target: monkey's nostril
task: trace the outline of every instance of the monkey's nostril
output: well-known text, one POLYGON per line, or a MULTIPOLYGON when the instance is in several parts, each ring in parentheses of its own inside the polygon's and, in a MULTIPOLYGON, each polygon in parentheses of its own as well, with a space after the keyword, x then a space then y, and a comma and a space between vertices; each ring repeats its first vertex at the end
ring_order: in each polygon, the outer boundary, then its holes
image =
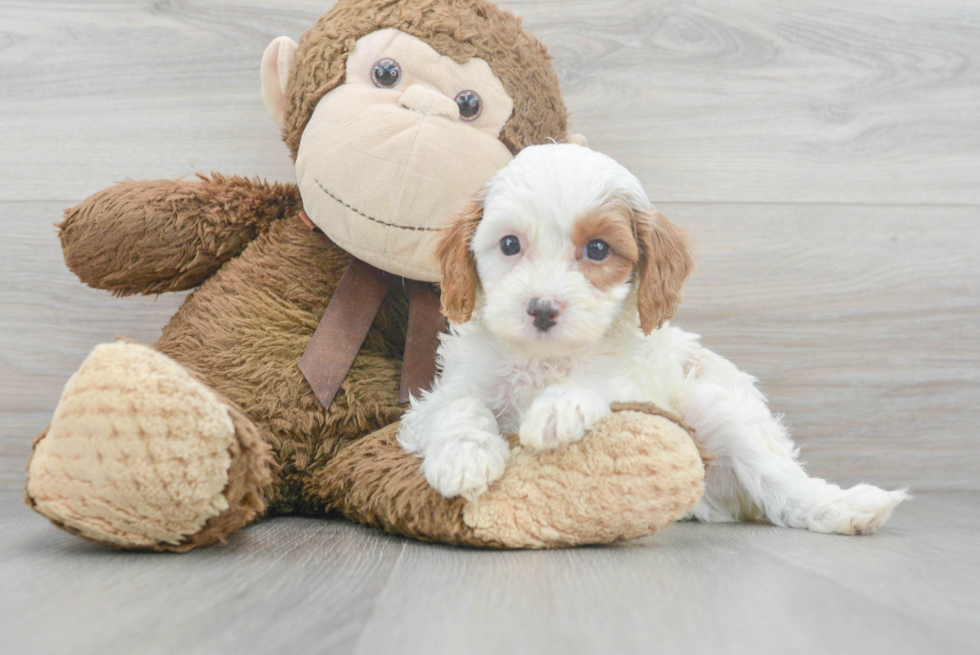
POLYGON ((548 330, 558 322, 555 319, 560 315, 560 307, 555 303, 537 298, 533 298, 528 304, 527 313, 535 318, 533 323, 538 330, 544 332, 548 330))

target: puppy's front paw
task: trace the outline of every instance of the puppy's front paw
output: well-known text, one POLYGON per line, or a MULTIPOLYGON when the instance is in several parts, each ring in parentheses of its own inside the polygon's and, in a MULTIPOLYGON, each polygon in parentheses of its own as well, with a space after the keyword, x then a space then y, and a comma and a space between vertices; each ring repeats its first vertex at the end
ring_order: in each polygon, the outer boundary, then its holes
POLYGON ((423 463, 423 471, 429 484, 447 498, 461 496, 471 502, 487 491, 490 484, 500 478, 504 473, 509 455, 509 446, 499 434, 474 429, 465 432, 434 447, 426 454, 423 463))
POLYGON ((564 390, 540 396, 533 402, 520 427, 520 441, 522 445, 535 450, 549 449, 580 440, 599 420, 610 413, 610 406, 593 393, 583 390, 564 390))

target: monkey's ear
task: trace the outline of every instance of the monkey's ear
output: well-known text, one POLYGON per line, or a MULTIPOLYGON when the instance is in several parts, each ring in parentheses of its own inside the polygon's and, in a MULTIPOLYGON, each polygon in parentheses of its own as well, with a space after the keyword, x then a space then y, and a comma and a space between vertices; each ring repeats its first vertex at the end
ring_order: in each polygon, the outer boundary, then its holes
POLYGON ((686 231, 672 224, 661 214, 654 210, 641 210, 634 213, 634 226, 640 252, 637 268, 639 279, 637 294, 641 328, 645 334, 649 334, 675 315, 681 300, 681 290, 694 268, 693 245, 690 237, 686 231))
POLYGON ((298 46, 292 39, 286 36, 280 36, 272 41, 263 54, 261 69, 261 82, 263 102, 267 110, 281 128, 284 123, 286 97, 285 93, 290 69, 298 46))
POLYGON ((588 143, 586 138, 583 134, 577 133, 571 133, 567 135, 567 143, 588 147, 588 143))
POLYGON ((470 320, 475 307, 479 283, 475 259, 471 246, 473 236, 483 216, 485 191, 480 191, 442 232, 437 243, 435 254, 441 270, 441 300, 442 312, 451 323, 458 324, 470 320))

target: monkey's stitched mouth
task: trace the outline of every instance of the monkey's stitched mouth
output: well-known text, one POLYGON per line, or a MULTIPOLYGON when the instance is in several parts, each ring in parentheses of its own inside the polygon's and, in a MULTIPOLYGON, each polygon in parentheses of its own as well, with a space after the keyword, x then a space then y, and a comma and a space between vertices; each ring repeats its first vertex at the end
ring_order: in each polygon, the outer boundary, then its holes
POLYGON ((437 227, 407 226, 384 221, 371 216, 354 207, 332 193, 317 179, 316 182, 320 189, 329 197, 349 210, 369 220, 384 226, 411 231, 421 231, 425 232, 432 231, 441 231, 445 228, 437 227))

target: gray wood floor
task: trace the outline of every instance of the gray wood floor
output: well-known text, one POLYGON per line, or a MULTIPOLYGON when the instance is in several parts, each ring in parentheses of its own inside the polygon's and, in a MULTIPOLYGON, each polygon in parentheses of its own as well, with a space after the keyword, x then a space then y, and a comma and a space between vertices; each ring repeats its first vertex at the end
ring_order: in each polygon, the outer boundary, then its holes
POLYGON ((64 382, 94 345, 120 335, 152 343, 183 296, 120 299, 83 287, 65 270, 52 226, 64 208, 122 178, 161 178, 213 170, 291 181, 291 163, 259 96, 257 66, 265 45, 280 33, 296 37, 332 3, 302 0, 139 1, 131 0, 0 0, 0 648, 5 652, 583 652, 977 652, 980 545, 980 0, 752 1, 529 0, 506 2, 553 51, 575 130, 637 173, 660 208, 699 240, 699 264, 676 322, 759 378, 775 409, 786 414, 812 473, 848 484, 865 479, 886 486, 911 485, 918 499, 898 509, 892 523, 873 538, 836 538, 759 526, 676 525, 658 536, 609 548, 543 553, 478 553, 407 542, 334 520, 280 519, 252 527, 227 547, 176 557, 112 553, 62 534, 19 504, 29 441, 46 425, 64 382))
POLYGON ((546 552, 491 552, 429 545, 391 537, 339 520, 281 518, 251 526, 228 546, 176 556, 111 552, 51 529, 43 519, 10 501, 0 506, 4 537, 0 542, 0 628, 4 653, 287 653, 373 654, 676 653, 976 653, 980 619, 980 535, 978 494, 933 492, 903 507, 886 530, 868 539, 821 535, 752 524, 675 524, 659 535, 608 547, 546 552))

